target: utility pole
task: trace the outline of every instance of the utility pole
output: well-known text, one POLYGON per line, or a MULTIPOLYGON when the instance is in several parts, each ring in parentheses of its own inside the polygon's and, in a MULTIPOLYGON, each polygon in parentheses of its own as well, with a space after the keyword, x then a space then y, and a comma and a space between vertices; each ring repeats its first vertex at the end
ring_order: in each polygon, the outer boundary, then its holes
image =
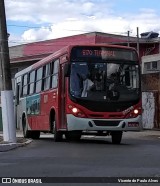
POLYGON ((127 45, 129 48, 130 44, 130 31, 127 32, 128 41, 127 45))
POLYGON ((1 87, 0 85, 1 91, 1 100, 2 112, 3 132, 3 137, 4 141, 16 143, 16 127, 14 117, 14 110, 13 95, 11 79, 10 64, 9 52, 8 43, 8 35, 7 31, 6 20, 5 9, 4 0, 0 0, 0 79, 1 87))
POLYGON ((137 51, 139 55, 139 28, 137 26, 137 51))

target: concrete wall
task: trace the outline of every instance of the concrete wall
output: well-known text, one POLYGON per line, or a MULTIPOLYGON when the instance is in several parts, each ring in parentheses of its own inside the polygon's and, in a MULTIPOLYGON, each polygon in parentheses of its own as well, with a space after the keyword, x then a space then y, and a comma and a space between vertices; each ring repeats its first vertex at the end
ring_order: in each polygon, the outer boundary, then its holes
POLYGON ((143 95, 142 101, 144 112, 145 112, 143 116, 143 124, 146 126, 152 125, 153 123, 153 128, 160 128, 160 116, 159 112, 160 104, 160 73, 152 73, 150 74, 143 74, 142 77, 142 97, 143 95), (151 121, 151 122, 149 125, 149 121, 151 121), (151 118, 152 116, 152 120, 151 118))
POLYGON ((157 94, 158 92, 149 91, 147 92, 142 92, 142 109, 143 107, 142 120, 143 128, 146 129, 160 128, 159 127, 159 123, 157 105, 158 107, 157 98, 157 94))

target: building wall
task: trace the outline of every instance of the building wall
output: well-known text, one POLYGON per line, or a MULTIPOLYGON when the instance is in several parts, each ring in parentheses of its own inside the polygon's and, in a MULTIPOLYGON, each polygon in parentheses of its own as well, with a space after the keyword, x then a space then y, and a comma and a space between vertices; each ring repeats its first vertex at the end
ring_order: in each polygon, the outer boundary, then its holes
POLYGON ((24 56, 23 55, 23 51, 24 45, 16 45, 18 46, 9 47, 9 51, 10 59, 20 57, 24 56))

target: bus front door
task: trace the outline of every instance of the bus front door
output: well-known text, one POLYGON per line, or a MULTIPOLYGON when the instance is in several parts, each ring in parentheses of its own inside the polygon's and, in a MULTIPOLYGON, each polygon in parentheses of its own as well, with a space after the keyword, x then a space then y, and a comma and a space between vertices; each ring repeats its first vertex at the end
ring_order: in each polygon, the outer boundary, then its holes
POLYGON ((20 130, 20 125, 21 127, 20 122, 20 117, 21 119, 20 115, 21 111, 20 113, 20 83, 17 83, 15 89, 16 87, 15 98, 15 108, 14 106, 15 110, 15 114, 16 128, 19 128, 20 130))
POLYGON ((66 111, 65 110, 66 95, 65 90, 65 83, 64 68, 64 64, 62 64, 60 65, 60 69, 61 73, 60 71, 61 77, 61 86, 60 91, 61 89, 60 93, 61 91, 60 107, 60 119, 61 127, 62 129, 66 129, 65 118, 66 111))

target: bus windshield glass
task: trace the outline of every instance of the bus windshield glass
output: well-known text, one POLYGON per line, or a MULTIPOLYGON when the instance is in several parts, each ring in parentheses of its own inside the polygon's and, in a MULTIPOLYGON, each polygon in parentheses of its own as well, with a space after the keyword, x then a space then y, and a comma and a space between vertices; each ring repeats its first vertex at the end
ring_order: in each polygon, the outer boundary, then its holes
POLYGON ((75 98, 85 99, 89 100, 98 101, 114 101, 118 102, 127 101, 133 101, 139 99, 140 92, 139 67, 138 63, 133 63, 125 61, 120 61, 116 62, 112 61, 108 62, 95 62, 90 61, 84 62, 74 61, 76 62, 71 62, 70 86, 70 95, 75 98))

